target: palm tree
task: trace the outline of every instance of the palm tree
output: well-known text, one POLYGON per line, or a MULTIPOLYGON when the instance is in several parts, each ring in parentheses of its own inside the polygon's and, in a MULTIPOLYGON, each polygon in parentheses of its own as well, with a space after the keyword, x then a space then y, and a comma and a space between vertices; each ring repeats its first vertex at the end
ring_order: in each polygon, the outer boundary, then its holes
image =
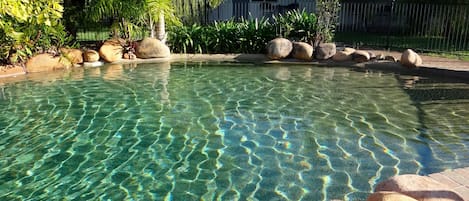
POLYGON ((150 32, 150 37, 155 38, 155 37, 160 40, 164 42, 166 38, 165 25, 165 21, 169 21, 172 24, 180 24, 179 19, 175 15, 175 13, 172 2, 171 0, 145 0, 146 4, 144 9, 145 13, 141 19, 142 22, 146 25, 150 32))
POLYGON ((124 37, 130 38, 134 29, 141 25, 146 26, 150 33, 151 38, 157 36, 160 40, 165 38, 165 21, 172 23, 180 23, 178 19, 174 14, 173 5, 170 0, 139 0, 135 1, 123 0, 90 0, 85 7, 86 12, 88 13, 88 17, 97 22, 107 19, 112 19, 114 24, 118 24, 118 26, 114 26, 113 35, 115 37, 119 36, 119 29, 124 32, 124 37))

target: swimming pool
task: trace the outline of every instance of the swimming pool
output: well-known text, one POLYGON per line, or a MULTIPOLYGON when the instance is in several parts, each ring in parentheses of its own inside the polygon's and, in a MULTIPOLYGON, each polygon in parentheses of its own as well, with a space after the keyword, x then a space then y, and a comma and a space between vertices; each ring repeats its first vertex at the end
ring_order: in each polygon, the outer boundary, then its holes
POLYGON ((319 67, 300 65, 270 65, 215 63, 158 63, 133 66, 111 65, 99 68, 79 69, 64 76, 46 76, 3 85, 0 95, 0 198, 11 200, 210 200, 328 200, 333 199, 354 200, 365 199, 377 183, 393 175, 409 173, 426 174, 469 165, 469 83, 386 72, 358 70, 347 68, 319 67))

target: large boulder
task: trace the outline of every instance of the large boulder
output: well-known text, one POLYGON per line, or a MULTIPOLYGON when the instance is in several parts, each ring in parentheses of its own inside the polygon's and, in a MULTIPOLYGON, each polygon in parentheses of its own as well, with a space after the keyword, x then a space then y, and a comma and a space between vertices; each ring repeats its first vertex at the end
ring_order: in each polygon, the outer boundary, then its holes
POLYGON ((293 46, 292 42, 287 39, 283 38, 276 38, 268 42, 267 47, 267 56, 271 59, 282 59, 288 57, 288 56, 291 52, 293 50, 293 46))
POLYGON ((79 64, 83 63, 84 59, 83 58, 83 52, 79 49, 61 48, 60 51, 64 56, 66 58, 73 64, 79 64))
POLYGON ((384 191, 392 191, 407 195, 420 201, 464 201, 457 193, 453 191, 446 185, 438 182, 429 177, 424 176, 414 175, 409 174, 407 175, 403 175, 395 176, 378 184, 375 189, 375 192, 384 191))
POLYGON ((322 43, 316 48, 315 53, 316 51, 315 57, 320 60, 324 60, 328 59, 332 57, 336 54, 336 47, 335 43, 322 43))
POLYGON ((338 62, 351 61, 353 57, 352 56, 352 55, 356 50, 352 48, 343 48, 345 49, 341 51, 337 51, 335 55, 332 58, 333 60, 338 62))
POLYGON ((155 38, 146 37, 141 41, 137 44, 135 53, 138 58, 146 59, 151 58, 165 58, 170 56, 170 50, 168 46, 167 46, 159 40, 155 38))
POLYGON ((43 54, 39 54, 32 57, 26 62, 26 66, 27 72, 37 72, 50 71, 58 69, 62 69, 70 66, 70 62, 66 59, 59 56, 54 56, 50 54, 44 53, 43 54))
POLYGON ((359 63, 366 62, 370 60, 370 54, 366 51, 360 50, 358 50, 354 52, 352 56, 354 61, 359 63))
POLYGON ((84 61, 87 62, 94 62, 99 61, 100 57, 98 52, 94 50, 87 50, 83 53, 84 61))
POLYGON ((312 60, 313 53, 314 49, 313 48, 310 44, 303 42, 293 42, 293 49, 292 54, 293 58, 301 60, 310 61, 312 60))
POLYGON ((107 62, 111 63, 122 59, 123 55, 123 49, 124 51, 123 45, 125 42, 121 39, 112 39, 105 41, 99 50, 99 54, 102 59, 107 62))
POLYGON ((404 66, 411 68, 414 68, 419 66, 422 65, 422 60, 420 56, 412 50, 411 49, 407 49, 402 53, 400 63, 404 66))
POLYGON ((381 192, 376 192, 372 194, 368 197, 366 201, 417 201, 417 200, 413 198, 406 195, 401 194, 396 192, 380 191, 381 192))

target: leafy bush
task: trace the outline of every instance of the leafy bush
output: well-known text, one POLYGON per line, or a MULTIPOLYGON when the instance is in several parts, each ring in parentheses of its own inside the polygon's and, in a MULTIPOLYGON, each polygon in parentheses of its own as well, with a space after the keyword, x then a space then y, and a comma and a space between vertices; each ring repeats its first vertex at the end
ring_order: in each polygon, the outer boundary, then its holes
POLYGON ((7 0, 0 2, 0 17, 0 43, 0 63, 15 63, 25 61, 27 57, 38 51, 44 51, 54 46, 59 47, 69 42, 63 26, 60 22, 62 16, 63 8, 60 4, 60 0, 48 0, 20 1, 7 0))
POLYGON ((259 20, 255 19, 251 20, 241 19, 240 21, 230 20, 207 25, 202 25, 194 24, 190 26, 174 26, 169 29, 169 42, 173 52, 180 53, 264 53, 267 42, 276 37, 282 37, 297 41, 306 42, 315 46, 323 42, 328 42, 332 40, 338 19, 338 13, 340 5, 338 0, 320 0, 318 3, 318 17, 313 13, 309 13, 304 10, 292 10, 276 16, 270 21, 264 18, 259 20))
POLYGON ((320 41, 322 42, 332 39, 335 23, 329 16, 335 12, 333 5, 325 3, 322 8, 323 14, 328 16, 317 17, 314 13, 309 13, 304 10, 294 10, 275 16, 270 21, 264 18, 259 20, 255 19, 251 20, 241 19, 240 21, 230 20, 207 25, 202 25, 194 24, 190 26, 174 26, 169 29, 169 42, 173 52, 180 53, 264 53, 266 44, 275 37, 282 37, 297 41, 301 41, 313 44, 320 35, 324 39, 320 41))
POLYGON ((317 31, 315 36, 315 40, 314 42, 315 46, 323 42, 330 42, 334 38, 334 34, 337 23, 338 25, 339 17, 340 4, 339 0, 318 0, 317 3, 318 16, 317 23, 317 31))
POLYGON ((210 25, 202 25, 194 24, 190 26, 175 26, 170 28, 169 35, 169 43, 173 51, 173 52, 186 53, 260 53, 264 51, 265 46, 268 41, 273 39, 276 35, 272 30, 274 29, 271 23, 267 19, 256 20, 247 20, 243 19, 238 22, 231 20, 224 22, 216 22, 210 25))
POLYGON ((300 11, 296 10, 291 10, 282 15, 282 14, 273 17, 275 23, 279 32, 282 37, 287 38, 294 40, 306 42, 312 44, 314 41, 314 37, 316 33, 316 25, 317 19, 314 13, 308 13, 304 10, 300 11))

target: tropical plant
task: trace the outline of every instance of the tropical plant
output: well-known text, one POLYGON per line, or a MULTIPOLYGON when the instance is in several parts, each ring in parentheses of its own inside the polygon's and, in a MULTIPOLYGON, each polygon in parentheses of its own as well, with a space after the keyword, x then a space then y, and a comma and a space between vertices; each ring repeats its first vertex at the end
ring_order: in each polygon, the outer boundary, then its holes
POLYGON ((338 23, 339 18, 340 4, 339 0, 317 0, 317 31, 315 35, 314 46, 316 46, 323 42, 328 42, 332 40, 334 36, 336 26, 338 23))
POLYGON ((275 32, 273 32, 273 26, 267 19, 253 20, 249 20, 241 19, 241 21, 236 21, 232 20, 221 22, 215 22, 214 24, 204 25, 194 24, 190 26, 172 26, 169 33, 169 43, 173 51, 173 52, 192 53, 261 53, 263 52, 268 41, 275 38, 275 32))
POLYGON ((53 45, 57 47, 66 43, 66 35, 63 27, 60 21, 62 17, 63 8, 60 0, 42 0, 28 1, 6 0, 0 0, 0 31, 0 41, 2 44, 0 47, 0 57, 3 63, 15 63, 23 61, 34 52, 47 50, 53 45))
POLYGON ((170 25, 180 25, 180 21, 176 16, 171 0, 146 0, 145 12, 141 21, 149 28, 151 38, 156 36, 159 39, 164 41, 166 39, 166 35, 165 31, 166 21, 170 25))
MULTIPOLYGON (((190 53, 207 53, 211 50, 208 50, 203 43, 203 38, 207 38, 207 35, 210 35, 210 31, 207 27, 196 24, 189 26, 175 26, 171 27, 169 34, 169 43, 172 48, 173 52, 190 53)), ((211 38, 210 41, 214 41, 214 38, 211 38)))
POLYGON ((239 30, 240 34, 237 39, 240 41, 240 45, 239 49, 244 53, 263 53, 268 42, 276 37, 276 34, 272 31, 274 28, 272 24, 265 18, 261 18, 260 20, 256 19, 248 20, 242 20, 239 24, 239 30))
POLYGON ((149 32, 151 37, 160 36, 160 37, 165 35, 164 30, 165 22, 169 22, 171 24, 179 24, 179 20, 174 14, 173 5, 170 0, 141 0, 137 1, 121 0, 90 0, 85 7, 87 13, 89 18, 96 22, 107 20, 111 20, 113 23, 113 29, 112 33, 114 37, 122 37, 128 39, 132 39, 136 33, 141 32, 146 28, 149 32))
POLYGON ((87 18, 93 21, 98 22, 105 20, 109 20, 112 21, 112 33, 114 37, 129 37, 134 33, 129 33, 129 30, 134 30, 128 27, 134 27, 133 21, 129 21, 137 14, 142 13, 142 8, 145 6, 144 1, 138 1, 116 0, 91 0, 85 4, 85 13, 87 13, 87 18))
POLYGON ((277 16, 273 16, 274 21, 276 25, 277 29, 279 35, 285 38, 289 38, 295 40, 311 43, 311 45, 314 41, 314 37, 317 31, 316 26, 317 19, 314 13, 309 13, 304 10, 301 11, 297 10, 287 11, 285 14, 280 14, 277 16))

